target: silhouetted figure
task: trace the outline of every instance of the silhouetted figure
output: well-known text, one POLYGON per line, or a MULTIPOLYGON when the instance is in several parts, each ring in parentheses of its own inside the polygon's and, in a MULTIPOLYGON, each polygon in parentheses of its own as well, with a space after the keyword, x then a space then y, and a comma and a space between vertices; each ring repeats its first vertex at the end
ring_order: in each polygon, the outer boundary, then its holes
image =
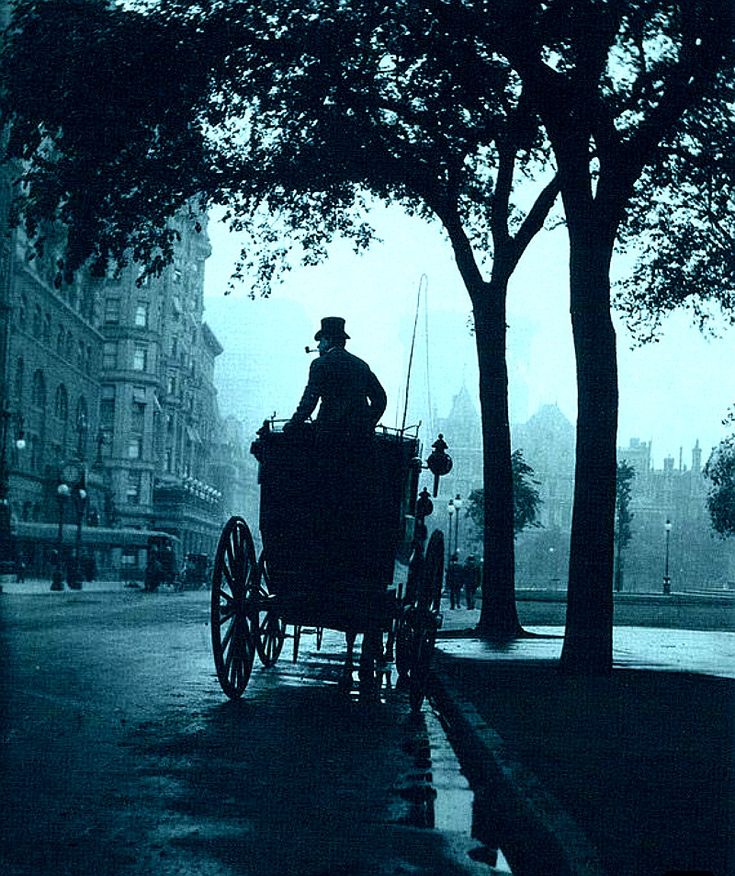
POLYGON ((459 558, 456 552, 451 555, 447 570, 447 586, 449 590, 450 602, 450 609, 461 608, 460 600, 463 582, 462 579, 462 570, 459 564, 459 558))
POLYGON ((326 317, 321 320, 321 328, 314 336, 318 343, 319 357, 312 362, 306 387, 296 410, 284 428, 287 432, 296 425, 304 423, 313 413, 317 406, 321 402, 315 421, 318 434, 328 437, 333 436, 343 443, 352 439, 359 441, 371 435, 387 404, 385 391, 376 376, 364 361, 345 350, 345 341, 350 338, 345 331, 345 320, 339 317, 326 317))
POLYGON ((479 563, 474 555, 468 555, 464 569, 464 583, 466 607, 471 610, 475 608, 475 601, 476 593, 481 585, 481 578, 482 572, 479 563))

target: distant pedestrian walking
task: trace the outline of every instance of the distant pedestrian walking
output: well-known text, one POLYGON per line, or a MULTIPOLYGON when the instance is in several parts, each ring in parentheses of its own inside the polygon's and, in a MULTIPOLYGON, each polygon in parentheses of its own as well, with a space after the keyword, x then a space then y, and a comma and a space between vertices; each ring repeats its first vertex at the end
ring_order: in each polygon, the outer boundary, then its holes
POLYGON ((475 556, 470 554, 467 558, 464 569, 464 583, 466 607, 472 611, 475 607, 475 599, 477 590, 481 587, 482 570, 475 556))
POLYGON ((459 558, 456 552, 451 555, 447 571, 447 586, 449 590, 450 602, 450 609, 461 608, 460 601, 462 586, 462 570, 459 565, 459 558))
POLYGON ((16 561, 15 567, 16 579, 16 583, 25 583, 25 569, 26 567, 23 558, 19 556, 16 561))

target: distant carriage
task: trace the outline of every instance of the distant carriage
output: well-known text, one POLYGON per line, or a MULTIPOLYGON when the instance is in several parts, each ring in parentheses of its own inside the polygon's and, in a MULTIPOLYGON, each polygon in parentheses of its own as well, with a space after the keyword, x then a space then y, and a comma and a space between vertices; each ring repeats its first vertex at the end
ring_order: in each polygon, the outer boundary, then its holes
POLYGON ((443 574, 444 540, 442 531, 434 530, 424 550, 426 530, 422 519, 430 512, 425 498, 417 503, 418 478, 422 467, 418 439, 403 431, 379 428, 372 442, 357 451, 322 445, 314 431, 307 427, 294 433, 284 433, 275 421, 267 421, 251 449, 259 462, 261 556, 256 559, 252 534, 244 518, 232 517, 224 527, 215 556, 212 587, 211 626, 215 667, 223 690, 231 699, 241 696, 248 682, 256 652, 264 666, 273 666, 281 653, 287 629, 291 625, 296 660, 302 628, 341 630, 351 637, 363 633, 362 672, 366 669, 365 642, 387 632, 395 646, 396 670, 409 684, 411 707, 418 710, 423 700, 430 659, 441 618, 439 606, 443 574), (409 565, 408 585, 402 592, 393 585, 396 559, 409 565))

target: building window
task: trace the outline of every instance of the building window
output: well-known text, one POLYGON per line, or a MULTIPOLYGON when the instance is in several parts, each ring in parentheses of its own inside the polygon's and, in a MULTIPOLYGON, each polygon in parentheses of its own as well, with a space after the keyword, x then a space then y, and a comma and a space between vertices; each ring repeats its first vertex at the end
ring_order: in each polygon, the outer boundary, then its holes
POLYGON ((56 351, 59 356, 64 356, 65 334, 65 329, 61 325, 58 331, 56 343, 56 351))
POLYGON ((142 454, 142 435, 130 435, 128 443, 128 459, 139 459, 142 454))
POLYGON ((17 361, 15 374, 14 395, 18 403, 22 406, 24 383, 24 361, 21 356, 17 361))
POLYGON ((146 345, 140 344, 136 344, 134 349, 133 364, 133 369, 139 371, 147 371, 147 363, 148 349, 146 345))
POLYGON ((121 562, 122 566, 127 568, 136 567, 138 564, 138 552, 136 548, 127 547, 123 549, 123 552, 121 558, 121 562))
POLYGON ((135 315, 135 326, 145 328, 148 326, 148 308, 149 306, 147 301, 138 301, 136 306, 135 315))
POLYGON ((102 366, 104 370, 114 370, 117 366, 117 361, 118 347, 117 342, 111 341, 109 342, 105 342, 103 348, 103 361, 102 366))
POLYGON ((128 479, 126 491, 126 497, 129 504, 140 504, 141 484, 141 472, 135 471, 128 471, 128 479))
POLYGON ((54 414, 59 420, 66 421, 68 417, 68 394, 64 384, 60 384, 57 389, 55 397, 54 408, 54 414))
POLYGON ((115 385, 103 384, 101 388, 100 411, 100 425, 111 429, 114 425, 115 411, 115 385))
POLYGON ((144 429, 145 411, 145 404, 141 404, 136 402, 133 402, 131 414, 131 431, 137 433, 143 433, 144 429))
POLYGON ((78 367, 82 370, 84 370, 85 356, 85 347, 84 343, 80 340, 77 347, 77 361, 78 367))
POLYGON ((45 378, 41 369, 34 371, 32 385, 32 407, 42 410, 45 408, 46 400, 45 378))
POLYGON ((66 345, 65 354, 67 359, 71 362, 73 358, 74 344, 73 336, 71 332, 72 331, 68 331, 66 337, 66 345))
POLYGON ((105 300, 104 320, 105 324, 116 324, 120 322, 121 303, 119 298, 109 298, 105 300))

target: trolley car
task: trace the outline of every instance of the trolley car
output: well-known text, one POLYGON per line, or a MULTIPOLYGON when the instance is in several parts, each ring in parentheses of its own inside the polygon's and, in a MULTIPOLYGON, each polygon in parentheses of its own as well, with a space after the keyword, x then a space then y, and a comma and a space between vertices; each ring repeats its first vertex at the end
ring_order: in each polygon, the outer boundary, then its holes
MULTIPOLYGON (((296 661, 302 628, 316 628, 318 649, 323 628, 343 631, 352 642, 357 634, 363 634, 359 681, 374 680, 380 653, 367 653, 367 642, 381 642, 387 632, 386 659, 394 657, 399 679, 407 683, 412 710, 418 710, 423 702, 430 660, 441 619, 439 608, 444 568, 444 536, 436 529, 428 540, 425 522, 432 505, 427 489, 417 492, 422 467, 417 436, 379 426, 372 441, 360 449, 325 446, 310 424, 288 433, 275 419, 265 422, 250 450, 259 462, 261 555, 257 558, 250 528, 242 517, 234 516, 224 526, 215 556, 211 597, 211 633, 216 673, 225 695, 236 700, 246 689, 256 653, 265 668, 276 664, 291 625, 296 661), (397 588, 393 585, 396 559, 409 567, 405 584, 397 588)), ((442 439, 438 465, 436 449, 427 464, 435 474, 434 496, 439 476, 452 467, 442 439)))

